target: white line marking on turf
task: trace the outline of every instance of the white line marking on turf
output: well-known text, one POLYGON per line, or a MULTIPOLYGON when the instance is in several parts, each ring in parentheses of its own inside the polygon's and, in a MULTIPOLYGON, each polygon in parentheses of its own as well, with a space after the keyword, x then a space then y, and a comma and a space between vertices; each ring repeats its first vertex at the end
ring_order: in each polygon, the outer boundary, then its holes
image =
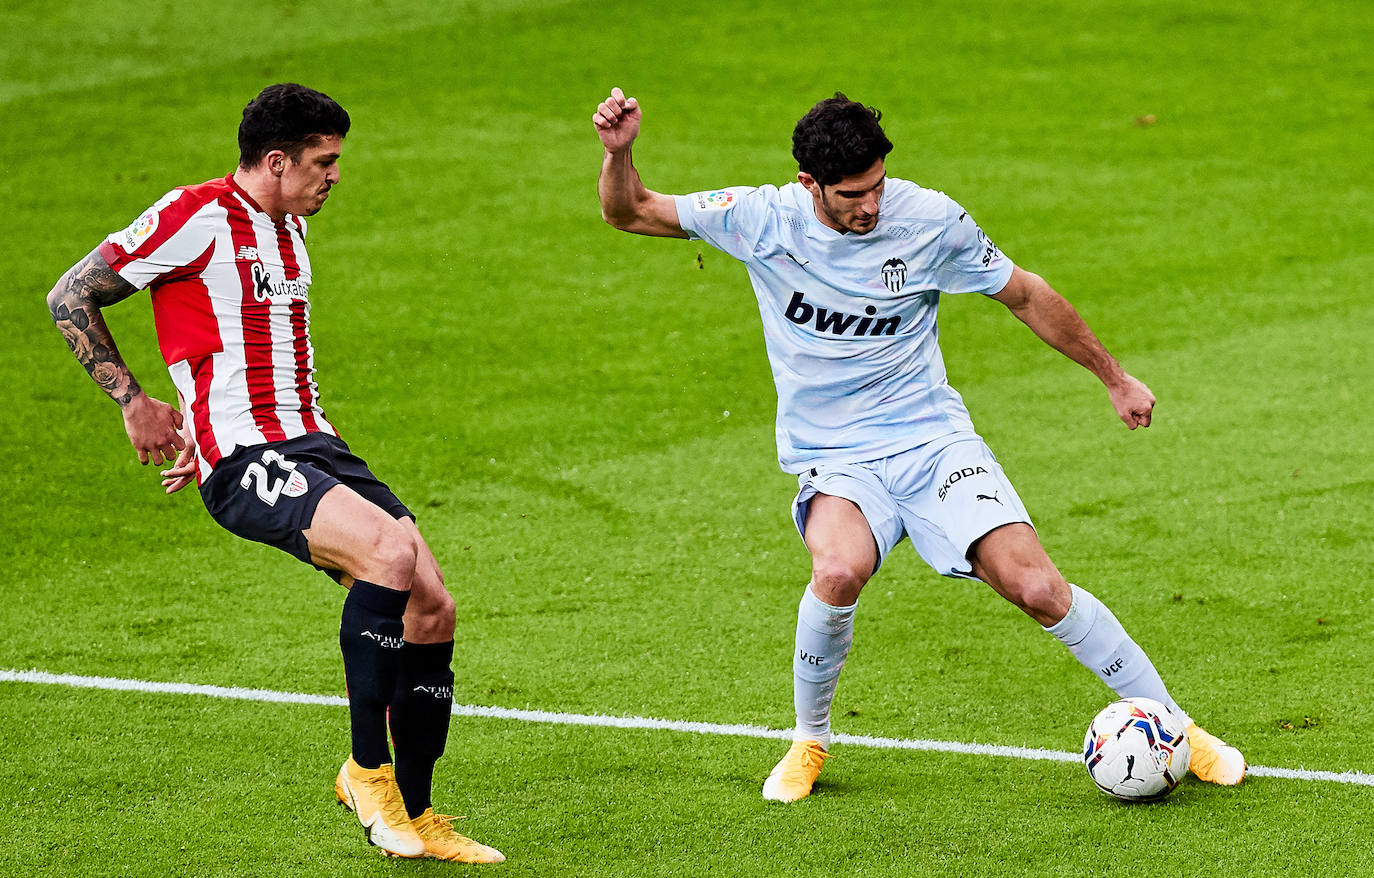
MULTIPOLYGON (((36 670, 0 670, 0 681, 159 694, 192 695, 259 702, 347 707, 347 698, 270 690, 47 673, 36 670)), ((625 717, 466 705, 453 705, 453 715, 553 724, 670 731, 710 735, 790 740, 792 731, 757 726, 683 721, 633 716, 625 717)), ((873 748, 927 751, 1045 761, 1078 762, 1082 757, 1077 753, 1031 748, 917 739, 903 739, 841 734, 832 735, 834 743, 873 748)), ((1251 765, 1247 768, 1250 776, 1340 783, 1374 787, 1374 774, 1357 771, 1336 772, 1251 765)))

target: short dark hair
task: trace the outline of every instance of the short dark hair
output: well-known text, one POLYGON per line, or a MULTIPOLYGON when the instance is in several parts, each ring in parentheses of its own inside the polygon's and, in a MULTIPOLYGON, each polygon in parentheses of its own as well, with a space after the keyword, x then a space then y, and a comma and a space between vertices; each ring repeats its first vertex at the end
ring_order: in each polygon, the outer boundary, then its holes
POLYGON ((880 125, 881 112, 851 100, 844 93, 836 92, 834 97, 820 101, 798 121, 793 134, 793 154, 801 171, 807 173, 823 186, 837 184, 843 177, 865 172, 877 161, 886 157, 893 147, 880 125))
POLYGON ((281 150, 296 160, 306 146, 332 135, 346 137, 350 126, 350 116, 337 102, 320 92, 295 83, 282 83, 266 87, 245 107, 238 133, 241 166, 247 168, 256 164, 272 150, 281 150))

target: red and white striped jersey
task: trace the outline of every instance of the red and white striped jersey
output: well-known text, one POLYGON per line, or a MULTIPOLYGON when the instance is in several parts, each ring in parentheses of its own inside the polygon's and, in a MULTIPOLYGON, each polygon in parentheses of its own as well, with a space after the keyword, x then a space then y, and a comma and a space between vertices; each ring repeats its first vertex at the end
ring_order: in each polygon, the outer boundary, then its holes
POLYGON ((100 254, 129 284, 150 290, 159 347, 182 399, 189 402, 189 414, 198 445, 198 476, 203 480, 219 460, 241 447, 298 437, 315 431, 338 435, 320 408, 309 329, 310 264, 304 247, 305 219, 292 215, 275 222, 230 176, 171 190, 126 229, 109 236, 99 247, 100 254))

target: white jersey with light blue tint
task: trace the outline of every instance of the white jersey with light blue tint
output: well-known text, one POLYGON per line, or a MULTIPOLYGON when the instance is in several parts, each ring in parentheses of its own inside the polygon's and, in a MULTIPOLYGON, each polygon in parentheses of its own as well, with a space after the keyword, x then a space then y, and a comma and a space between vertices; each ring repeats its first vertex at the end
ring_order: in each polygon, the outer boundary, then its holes
POLYGON ((818 221, 810 192, 800 185, 740 187, 675 196, 679 222, 692 238, 702 240, 745 263, 757 297, 778 398, 776 435, 780 465, 788 472, 799 473, 819 462, 855 462, 879 459, 974 427, 960 396, 948 383, 937 339, 936 314, 940 292, 998 294, 1010 279, 1013 265, 951 198, 902 179, 887 179, 875 229, 865 235, 839 233, 818 221))

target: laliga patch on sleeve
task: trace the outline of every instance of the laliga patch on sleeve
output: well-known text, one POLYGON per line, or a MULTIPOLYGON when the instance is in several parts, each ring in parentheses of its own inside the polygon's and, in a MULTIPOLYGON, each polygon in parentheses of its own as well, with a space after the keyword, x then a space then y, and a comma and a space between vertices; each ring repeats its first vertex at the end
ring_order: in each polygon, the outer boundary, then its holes
POLYGON ((177 189, 165 195, 143 213, 128 227, 119 235, 121 244, 128 253, 133 254, 158 228, 160 211, 179 198, 183 190, 177 189))
POLYGON ((694 194, 696 210, 725 210, 731 208, 735 203, 735 197, 732 191, 726 190, 719 190, 708 192, 701 192, 694 194))

